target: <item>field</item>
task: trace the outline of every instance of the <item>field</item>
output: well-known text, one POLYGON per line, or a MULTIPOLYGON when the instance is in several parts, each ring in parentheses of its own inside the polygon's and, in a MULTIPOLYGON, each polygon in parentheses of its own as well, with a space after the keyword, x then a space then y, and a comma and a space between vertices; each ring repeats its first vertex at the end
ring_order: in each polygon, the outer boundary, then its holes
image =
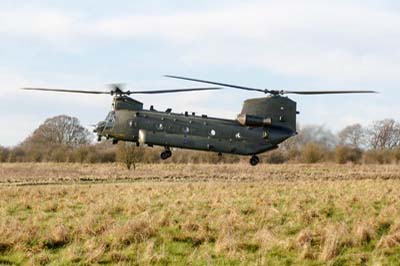
POLYGON ((117 165, 43 164, 0 164, 0 265, 194 265, 400 265, 400 165, 342 165, 328 164, 306 165, 260 165, 252 168, 246 164, 224 165, 179 165, 173 164, 139 165, 135 171, 128 171, 117 165))

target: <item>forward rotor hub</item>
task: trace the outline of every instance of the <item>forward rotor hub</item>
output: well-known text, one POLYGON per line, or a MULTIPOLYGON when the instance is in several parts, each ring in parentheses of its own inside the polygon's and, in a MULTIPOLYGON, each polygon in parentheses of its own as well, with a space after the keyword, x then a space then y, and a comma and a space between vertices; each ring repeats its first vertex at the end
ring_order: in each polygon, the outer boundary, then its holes
POLYGON ((276 95, 274 96, 278 95, 283 95, 285 94, 284 90, 271 90, 265 89, 264 92, 266 94, 276 95))

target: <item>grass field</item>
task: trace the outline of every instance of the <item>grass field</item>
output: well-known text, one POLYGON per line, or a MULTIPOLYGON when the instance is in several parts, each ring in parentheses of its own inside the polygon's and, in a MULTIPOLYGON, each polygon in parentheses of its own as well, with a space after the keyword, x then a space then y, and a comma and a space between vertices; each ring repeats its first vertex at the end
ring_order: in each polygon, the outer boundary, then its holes
POLYGON ((144 265, 365 265, 400 265, 400 166, 392 165, 374 166, 330 165, 261 165, 253 168, 246 164, 226 165, 177 165, 171 164, 139 165, 137 171, 128 171, 117 165, 41 164, 0 164, 0 265, 91 265, 95 264, 144 265))

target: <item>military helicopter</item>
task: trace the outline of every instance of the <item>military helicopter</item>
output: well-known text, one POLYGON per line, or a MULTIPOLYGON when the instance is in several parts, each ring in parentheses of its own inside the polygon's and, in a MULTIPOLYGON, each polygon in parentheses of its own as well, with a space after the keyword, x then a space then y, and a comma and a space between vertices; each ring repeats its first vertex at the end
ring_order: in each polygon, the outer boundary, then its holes
POLYGON ((215 152, 221 155, 225 153, 250 156, 250 163, 253 167, 259 163, 258 154, 278 148, 278 145, 287 139, 296 135, 296 117, 298 113, 295 102, 284 95, 289 94, 307 95, 328 94, 377 93, 374 91, 365 90, 337 91, 302 91, 274 90, 254 88, 191 78, 167 75, 166 77, 215 85, 219 87, 194 88, 146 91, 138 91, 122 90, 120 85, 112 85, 111 91, 97 91, 33 88, 22 88, 26 90, 35 90, 51 92, 81 93, 88 94, 110 94, 113 98, 112 109, 104 121, 98 122, 94 130, 100 142, 103 138, 112 139, 114 145, 121 141, 134 142, 138 145, 146 145, 151 147, 155 145, 164 147, 164 151, 159 155, 163 161, 172 156, 171 148, 180 148, 215 152), (233 120, 211 117, 186 112, 181 114, 172 112, 170 108, 164 111, 157 111, 151 106, 149 110, 144 109, 142 103, 128 96, 136 94, 155 94, 188 92, 212 90, 219 90, 225 88, 237 89, 265 93, 266 97, 249 99, 245 100, 240 114, 233 120))

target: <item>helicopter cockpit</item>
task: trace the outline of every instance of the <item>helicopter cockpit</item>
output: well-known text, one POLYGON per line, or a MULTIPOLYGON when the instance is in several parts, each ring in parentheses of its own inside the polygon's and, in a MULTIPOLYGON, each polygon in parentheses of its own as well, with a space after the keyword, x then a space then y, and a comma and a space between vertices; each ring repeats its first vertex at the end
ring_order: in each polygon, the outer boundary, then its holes
POLYGON ((110 111, 105 120, 104 119, 105 125, 105 129, 110 129, 114 127, 115 122, 116 118, 115 111, 110 111))
POLYGON ((97 123, 95 129, 92 131, 99 134, 97 135, 101 135, 101 133, 105 130, 109 130, 113 128, 115 123, 115 113, 114 111, 110 111, 105 119, 106 120, 101 121, 97 123))

